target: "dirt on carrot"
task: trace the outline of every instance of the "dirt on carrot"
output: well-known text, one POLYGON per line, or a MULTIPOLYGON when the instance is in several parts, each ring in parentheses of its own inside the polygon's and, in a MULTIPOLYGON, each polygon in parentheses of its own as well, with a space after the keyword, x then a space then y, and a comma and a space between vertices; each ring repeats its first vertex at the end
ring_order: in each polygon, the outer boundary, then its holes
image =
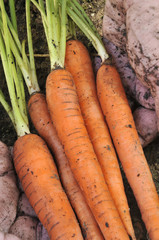
MULTIPOLYGON (((125 177, 125 175, 122 170, 122 175, 124 179, 124 184, 130 208, 133 223, 136 235, 138 240, 146 240, 147 238, 146 231, 143 223, 141 219, 140 213, 131 189, 125 177)), ((44 34, 40 16, 38 10, 32 6, 33 11, 31 16, 33 20, 32 30, 34 45, 35 54, 42 54, 43 52, 48 53, 47 45, 45 41, 45 34, 44 34), (41 37, 40 42, 38 39, 39 33, 41 37)), ((159 182, 158 178, 159 174, 159 138, 158 138, 144 149, 145 154, 151 170, 154 182, 155 182, 158 191, 159 193, 159 182)), ((87 1, 89 0, 79 1, 84 3, 83 4, 86 11, 97 27, 98 31, 102 34, 102 21, 104 9, 105 0, 95 0, 87 1)), ((0 132, 1 140, 7 144, 7 145, 12 146, 16 138, 16 134, 13 127, 11 122, 8 116, 0 104, 0 132)), ((41 55, 35 57, 38 79, 41 88, 44 93, 45 91, 45 81, 47 74, 50 70, 49 65, 49 57, 41 55)), ((16 0, 17 17, 21 23, 18 27, 21 39, 26 39, 25 22, 25 1, 20 0, 16 0)), ((91 55, 93 59, 95 53, 91 45, 82 34, 78 30, 78 38, 84 42, 88 48, 91 55)), ((4 77, 3 70, 0 64, 0 84, 4 92, 7 93, 7 91, 4 86, 4 77)), ((31 131, 35 133, 36 131, 33 125, 31 123, 31 131)), ((29 98, 29 96, 26 97, 29 98)))
POLYGON ((62 183, 62 185, 75 212, 78 220, 80 224, 84 238, 88 240, 95 239, 104 240, 98 225, 92 213, 76 180, 75 179, 70 167, 69 162, 66 156, 64 151, 63 146, 60 141, 55 128, 52 122, 48 109, 45 95, 40 93, 36 93, 31 96, 28 103, 28 107, 30 116, 33 123, 41 137, 45 140, 55 158, 55 160, 59 174, 60 179, 62 183))
POLYGON ((140 209, 142 217, 148 232, 150 239, 155 240, 159 238, 159 200, 158 196, 147 161, 144 154, 137 132, 130 107, 119 75, 115 67, 110 65, 103 64, 99 69, 97 73, 97 91, 100 103, 107 123, 118 155, 123 167, 125 174, 132 189, 138 205, 140 209))

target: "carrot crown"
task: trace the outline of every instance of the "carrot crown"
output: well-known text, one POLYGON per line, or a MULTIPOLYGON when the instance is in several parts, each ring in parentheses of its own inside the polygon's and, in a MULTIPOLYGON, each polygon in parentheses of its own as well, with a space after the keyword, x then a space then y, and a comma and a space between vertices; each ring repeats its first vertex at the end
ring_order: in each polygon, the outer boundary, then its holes
MULTIPOLYGON (((101 57, 103 63, 104 62, 108 59, 109 56, 108 53, 107 53, 101 38, 98 32, 93 23, 86 13, 85 12, 81 5, 76 1, 78 0, 68 0, 67 3, 67 13, 70 17, 80 29, 86 36, 89 39, 96 50, 99 56, 101 57)), ((61 0, 61 5, 63 1, 61 0)))
MULTIPOLYGON (((19 67, 17 65, 14 60, 11 49, 10 36, 10 32, 8 26, 8 18, 5 9, 4 1, 0 1, 0 7, 1 11, 0 20, 0 50, 1 58, 4 70, 6 81, 10 98, 11 106, 9 105, 5 99, 4 95, 0 89, 0 99, 1 103, 7 112, 12 121, 15 128, 18 136, 20 136, 24 135, 29 132, 28 121, 26 110, 25 95, 23 81, 20 71, 19 67)), ((13 27, 15 34, 17 30, 16 26, 16 21, 14 12, 15 10, 13 6, 13 0, 10 0, 10 9, 12 12, 11 14, 13 23, 9 22, 13 27)))
POLYGON ((46 0, 46 4, 44 6, 44 2, 43 0, 39 0, 38 3, 34 0, 31 0, 33 4, 37 7, 40 12, 42 19, 42 21, 44 28, 47 41, 49 52, 51 66, 51 70, 58 68, 63 68, 64 66, 65 55, 66 43, 66 1, 68 0, 63 0, 61 5, 60 5, 58 0, 46 0))

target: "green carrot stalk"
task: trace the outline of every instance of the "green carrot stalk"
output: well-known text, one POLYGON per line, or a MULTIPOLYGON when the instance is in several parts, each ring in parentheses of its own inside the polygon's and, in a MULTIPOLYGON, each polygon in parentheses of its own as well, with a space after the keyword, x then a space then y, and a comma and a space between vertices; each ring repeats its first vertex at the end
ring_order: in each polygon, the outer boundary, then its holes
MULTIPOLYGON (((30 59, 28 59, 28 58, 25 51, 25 41, 21 42, 23 43, 21 44, 19 39, 18 34, 14 28, 5 11, 6 10, 3 11, 6 19, 8 19, 6 23, 3 20, 3 25, 2 23, 0 24, 2 35, 3 33, 3 37, 5 37, 6 31, 5 25, 8 28, 7 33, 8 39, 7 41, 9 42, 11 51, 11 54, 13 54, 17 62, 25 80, 26 84, 28 88, 29 93, 32 94, 33 92, 37 92, 40 91, 40 90, 37 79, 34 60, 33 54, 33 50, 31 46, 32 44, 32 40, 30 35, 30 31, 32 30, 28 30, 29 48, 29 53, 30 59), (15 32, 14 33, 14 34, 11 33, 15 32), (17 44, 18 41, 18 46, 17 44)), ((24 96, 24 89, 22 89, 23 83, 19 79, 19 83, 17 83, 17 86, 21 86, 22 92, 22 96, 24 96)), ((29 22, 30 17, 27 12, 27 28, 29 28, 29 22)), ((27 2, 26 5, 28 4, 27 2)))
MULTIPOLYGON (((2 93, 1 96, 1 103, 9 110, 8 113, 11 118, 12 121, 17 133, 18 137, 25 135, 27 133, 29 133, 28 121, 26 121, 26 118, 24 119, 21 113, 20 108, 18 102, 18 98, 16 92, 16 87, 13 76, 15 76, 15 72, 13 75, 13 69, 16 69, 15 68, 15 64, 13 61, 11 62, 12 59, 8 53, 10 52, 9 45, 5 47, 5 43, 8 44, 7 41, 4 43, 1 32, 0 33, 0 50, 1 58, 3 66, 7 84, 10 97, 11 104, 12 108, 12 111, 11 111, 9 106, 4 102, 4 99, 2 93), (14 68, 12 66, 11 68, 11 63, 14 67, 14 68)), ((22 104, 24 104, 23 101, 22 104)))
MULTIPOLYGON (((102 63, 106 61, 109 58, 108 53, 107 53, 101 38, 96 29, 94 25, 90 19, 87 15, 84 10, 76 0, 68 0, 67 9, 67 13, 70 17, 87 37, 91 42, 94 47, 97 51, 102 60, 102 63)), ((62 5, 62 0, 61 3, 62 5)))
MULTIPOLYGON (((26 120, 27 122, 27 113, 25 101, 25 94, 23 80, 22 74, 19 67, 17 63, 16 62, 16 66, 13 66, 13 72, 15 80, 17 95, 18 102, 20 109, 21 112, 23 116, 26 120)), ((5 14, 7 21, 7 23, 10 27, 12 33, 15 39, 16 44, 19 49, 21 48, 20 42, 17 36, 18 32, 17 29, 17 25, 15 9, 14 0, 10 0, 9 3, 10 10, 11 20, 9 18, 3 7, 3 15, 5 14)), ((2 16, 0 16, 0 25, 2 30, 4 23, 4 21, 2 21, 2 16)), ((3 35, 5 34, 3 31, 3 35)), ((13 56, 10 57, 13 58, 13 56)))
POLYGON ((17 28, 16 14, 15 9, 15 1, 13 0, 9 0, 10 13, 11 17, 11 21, 16 32, 18 31, 17 28))
POLYGON ((44 1, 40 0, 38 2, 38 4, 35 0, 31 0, 31 1, 37 8, 40 12, 46 36, 49 51, 50 61, 51 68, 52 70, 59 67, 64 67, 65 52, 66 46, 66 25, 67 21, 66 14, 65 8, 66 10, 66 0, 64 0, 62 5, 60 7, 59 1, 55 0, 56 1, 46 0, 46 6, 44 6, 44 1))
POLYGON ((12 108, 11 107, 8 102, 7 102, 3 93, 1 89, 0 90, 0 102, 4 108, 5 110, 8 114, 15 128, 15 121, 12 108))

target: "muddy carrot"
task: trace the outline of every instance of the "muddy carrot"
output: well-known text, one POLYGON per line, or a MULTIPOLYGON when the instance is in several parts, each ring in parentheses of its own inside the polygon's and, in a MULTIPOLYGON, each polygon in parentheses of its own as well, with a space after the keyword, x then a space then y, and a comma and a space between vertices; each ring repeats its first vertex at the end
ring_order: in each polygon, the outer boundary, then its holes
MULTIPOLYGON (((28 104, 28 108, 31 119, 36 129, 42 138, 45 140, 55 157, 59 172, 61 181, 67 195, 71 203, 71 204, 75 211, 80 224, 83 231, 84 238, 89 240, 90 239, 103 239, 103 237, 95 219, 90 210, 81 190, 80 189, 73 175, 69 165, 62 146, 57 135, 56 131, 49 114, 47 105, 45 97, 42 93, 35 91, 30 97, 28 104)), ((32 80, 32 83, 36 76, 35 66, 34 62, 32 42, 31 36, 30 21, 30 14, 29 7, 30 6, 26 5, 27 27, 29 47, 30 57, 30 61, 32 68, 32 73, 34 69, 34 79, 33 79, 31 75, 29 75, 32 80)), ((32 86, 37 85, 36 83, 32 86)), ((41 3, 42 5, 42 0, 41 3)))
POLYGON ((62 26, 59 28, 58 23, 55 18, 56 14, 52 14, 53 10, 58 10, 54 4, 50 5, 46 5, 46 9, 48 22, 48 26, 44 25, 47 32, 49 53, 50 53, 51 72, 48 76, 46 86, 46 96, 49 112, 60 140, 63 146, 71 168, 76 180, 83 192, 87 202, 105 238, 114 239, 118 236, 119 239, 129 239, 110 194, 103 175, 92 146, 82 117, 74 84, 71 74, 64 69, 65 49, 66 41, 66 26, 62 23, 66 21, 66 12, 63 10, 66 2, 62 2, 63 4, 59 7, 62 8, 61 16, 63 17, 61 20, 62 26), (60 117, 58 111, 63 111, 60 117), (59 29, 61 30, 61 34, 57 34, 59 29), (85 142, 81 146, 81 140, 85 142), (62 108, 66 106, 66 110, 62 108), (80 129, 82 126, 82 134, 80 129), (72 100, 72 105, 68 103, 71 102, 72 100), (58 117, 58 120, 53 117, 58 117), (69 100, 70 96, 73 98, 69 100), (69 109, 67 109, 67 103, 69 109), (73 114, 70 114, 72 110, 73 114), (72 154, 70 150, 70 149, 72 149, 72 154), (81 166, 78 168, 78 164, 81 166), (63 132, 63 137, 61 134, 63 132), (94 174, 92 171, 93 168, 94 174))
POLYGON ((98 71, 97 76, 97 84, 98 94, 102 109, 109 127, 114 144, 125 173, 129 183, 132 189, 141 212, 142 218, 146 226, 150 239, 155 240, 159 239, 159 200, 155 185, 153 181, 152 176, 141 145, 135 125, 130 107, 128 103, 124 89, 122 85, 120 77, 116 70, 113 66, 107 65, 102 65, 98 71))
POLYGON ((87 204, 83 194, 76 181, 71 170, 68 160, 66 156, 62 145, 57 135, 56 130, 53 124, 47 107, 45 95, 40 93, 35 93, 37 94, 33 94, 29 100, 28 105, 29 113, 35 127, 39 133, 42 138, 46 141, 54 156, 55 156, 55 160, 57 165, 60 178, 65 191, 74 210, 76 214, 82 229, 84 239, 90 240, 97 239, 102 240, 103 237, 95 219, 90 209, 87 204))
MULTIPOLYGON (((127 178, 133 191, 139 207, 141 212, 142 218, 146 226, 150 239, 155 240, 159 238, 159 200, 155 185, 153 181, 152 176, 141 145, 139 139, 135 126, 131 110, 128 103, 119 75, 114 67, 107 63, 108 56, 104 48, 102 41, 90 25, 87 17, 83 14, 83 20, 79 23, 77 15, 73 14, 72 17, 73 19, 84 32, 86 35, 92 42, 96 50, 102 61, 102 65, 99 69, 97 73, 97 90, 101 106, 107 123, 117 152, 120 160, 122 164, 127 178)), ((71 15, 71 7, 68 10, 70 17, 71 15)), ((72 1, 76 3, 76 0, 72 1)))
POLYGON ((129 208, 125 192, 122 178, 117 157, 114 148, 110 135, 108 128, 104 119, 104 116, 101 109, 97 95, 95 83, 95 78, 92 65, 91 59, 87 49, 80 41, 76 40, 69 40, 67 42, 65 62, 66 69, 69 70, 72 75, 73 76, 76 88, 83 117, 91 140, 96 154, 102 169, 106 182, 108 185, 109 190, 118 210, 121 218, 130 236, 135 239, 134 231, 131 220, 129 208))
POLYGON ((87 132, 79 105, 75 86, 71 74, 62 68, 61 70, 55 70, 48 76, 46 84, 46 95, 51 117, 55 125, 59 137, 64 147, 65 153, 69 160, 70 165, 74 175, 82 190, 91 210, 95 217, 100 227, 103 234, 106 239, 129 239, 112 199, 105 181, 103 174, 87 132))
MULTIPOLYGON (((30 98, 28 104, 28 108, 31 119, 36 129, 40 135, 46 142, 52 151, 56 159, 56 162, 58 166, 58 170, 60 171, 60 179, 68 197, 75 211, 86 239, 103 239, 101 232, 91 212, 77 183, 74 178, 69 165, 62 146, 59 140, 55 129, 50 118, 44 94, 41 94, 37 79, 34 58, 33 47, 31 33, 30 8, 30 1, 26 1, 26 15, 27 31, 29 51, 29 60, 23 52, 23 55, 27 61, 23 61, 22 54, 22 47, 19 39, 17 33, 14 39, 10 36, 13 47, 12 48, 15 57, 19 63, 30 95, 30 98), (19 52, 16 44, 17 38, 19 43, 19 52)), ((10 30, 12 26, 10 23, 10 30)))

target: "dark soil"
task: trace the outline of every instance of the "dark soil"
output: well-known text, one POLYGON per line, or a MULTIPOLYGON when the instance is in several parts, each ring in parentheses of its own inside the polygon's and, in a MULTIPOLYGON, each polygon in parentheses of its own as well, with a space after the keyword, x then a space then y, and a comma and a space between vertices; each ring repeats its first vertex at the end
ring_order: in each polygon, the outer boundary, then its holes
MULTIPOLYGON (((48 51, 42 24, 41 23, 41 19, 39 13, 35 7, 32 7, 32 30, 34 46, 34 50, 35 54, 41 54, 41 57, 36 57, 36 65, 38 78, 41 90, 45 93, 45 82, 47 75, 50 70, 49 58, 42 55, 48 53, 48 51)), ((140 214, 135 199, 128 183, 123 173, 126 192, 128 197, 129 204, 135 231, 136 232, 137 240, 144 240, 148 239, 146 233, 144 225, 141 219, 140 214)), ((158 191, 159 191, 159 138, 144 149, 146 157, 150 167, 153 177, 155 183, 158 191)), ((102 34, 102 20, 104 8, 104 0, 83 0, 85 1, 80 1, 83 5, 85 9, 95 24, 100 34, 102 34)), ((7 144, 7 145, 12 147, 17 137, 16 133, 8 116, 0 104, 0 140, 7 144)), ((25 16, 25 0, 15 0, 16 4, 18 27, 21 40, 26 39, 25 16)), ((9 99, 8 96, 2 65, 0 62, 0 85, 7 99, 9 99)), ((92 57, 95 53, 91 45, 82 34, 78 30, 78 38, 84 42, 88 48, 92 57)), ((32 132, 36 132, 34 128, 30 121, 30 128, 32 132)), ((26 90, 26 97, 28 101, 29 96, 26 90)))

